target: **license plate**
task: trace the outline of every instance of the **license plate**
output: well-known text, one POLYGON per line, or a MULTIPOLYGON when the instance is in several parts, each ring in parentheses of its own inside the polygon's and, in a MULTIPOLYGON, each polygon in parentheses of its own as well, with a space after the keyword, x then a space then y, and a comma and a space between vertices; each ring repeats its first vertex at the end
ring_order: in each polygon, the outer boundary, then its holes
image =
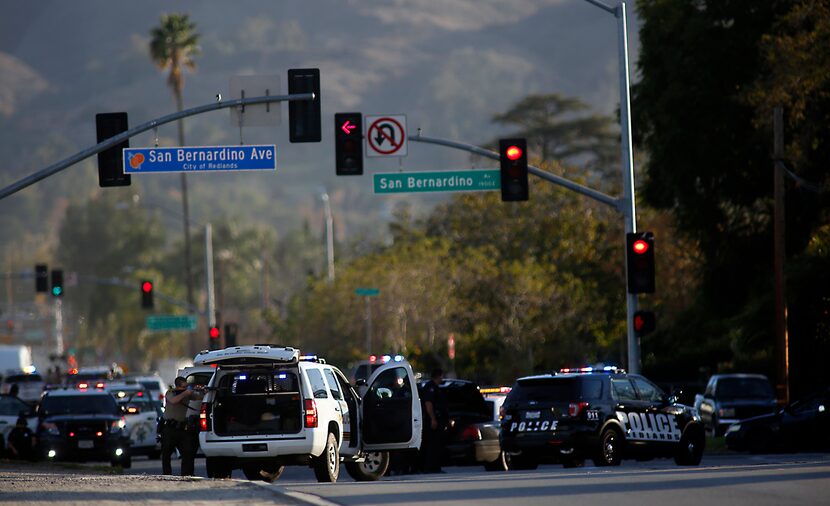
POLYGON ((525 414, 525 419, 531 420, 532 419, 539 419, 540 417, 540 411, 527 411, 525 414))
POLYGON ((80 440, 78 443, 78 448, 81 449, 90 449, 94 447, 94 445, 93 441, 89 440, 80 440))

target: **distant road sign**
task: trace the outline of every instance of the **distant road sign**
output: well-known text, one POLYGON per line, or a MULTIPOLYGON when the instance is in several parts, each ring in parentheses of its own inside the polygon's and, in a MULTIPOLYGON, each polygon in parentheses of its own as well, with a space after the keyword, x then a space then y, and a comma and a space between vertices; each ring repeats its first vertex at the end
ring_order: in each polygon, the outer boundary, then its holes
POLYGON ((362 287, 355 289, 355 294, 362 296, 378 296, 381 291, 377 288, 373 288, 362 287))
POLYGON ((367 147, 366 156, 370 157, 391 156, 407 156, 406 115, 371 116, 367 115, 364 122, 368 125, 366 136, 367 147))
POLYGON ((156 316, 146 316, 146 328, 154 332, 178 330, 183 331, 192 331, 197 329, 197 317, 190 315, 156 315, 156 316))
POLYGON ((276 170, 276 145, 242 145, 240 146, 227 146, 128 148, 123 150, 124 172, 131 174, 181 172, 226 171, 276 170))
POLYGON ((500 189, 500 170, 465 170, 461 171, 434 171, 414 172, 374 173, 374 194, 416 193, 433 192, 496 191, 500 189))

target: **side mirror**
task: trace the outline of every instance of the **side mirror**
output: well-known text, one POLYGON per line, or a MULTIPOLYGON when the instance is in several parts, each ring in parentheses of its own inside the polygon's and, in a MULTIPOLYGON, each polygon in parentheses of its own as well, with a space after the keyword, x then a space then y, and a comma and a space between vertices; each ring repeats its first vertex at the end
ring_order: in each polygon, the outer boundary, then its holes
POLYGON ((677 388, 673 389, 667 400, 671 404, 675 404, 679 402, 681 396, 682 396, 683 392, 681 389, 677 388))

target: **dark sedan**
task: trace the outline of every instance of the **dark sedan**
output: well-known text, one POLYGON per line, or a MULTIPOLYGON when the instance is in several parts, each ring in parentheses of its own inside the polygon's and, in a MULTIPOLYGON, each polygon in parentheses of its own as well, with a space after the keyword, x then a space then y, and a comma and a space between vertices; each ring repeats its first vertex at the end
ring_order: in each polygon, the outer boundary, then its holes
POLYGON ((830 449, 830 388, 801 399, 772 414, 747 419, 731 425, 726 432, 726 444, 729 449, 757 453, 775 451, 813 451, 830 449))

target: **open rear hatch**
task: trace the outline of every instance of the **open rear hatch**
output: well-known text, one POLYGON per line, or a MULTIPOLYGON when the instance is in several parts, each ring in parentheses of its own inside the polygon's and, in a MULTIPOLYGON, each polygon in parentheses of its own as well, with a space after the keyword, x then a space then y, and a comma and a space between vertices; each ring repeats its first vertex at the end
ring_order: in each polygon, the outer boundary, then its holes
MULTIPOLYGON (((215 386, 215 396, 213 404, 213 416, 214 430, 217 435, 225 436, 296 434, 302 428, 303 406, 299 387, 298 368, 262 368, 258 366, 243 367, 234 366, 224 372, 215 386)), ((220 371, 225 368, 220 365, 220 371)))

